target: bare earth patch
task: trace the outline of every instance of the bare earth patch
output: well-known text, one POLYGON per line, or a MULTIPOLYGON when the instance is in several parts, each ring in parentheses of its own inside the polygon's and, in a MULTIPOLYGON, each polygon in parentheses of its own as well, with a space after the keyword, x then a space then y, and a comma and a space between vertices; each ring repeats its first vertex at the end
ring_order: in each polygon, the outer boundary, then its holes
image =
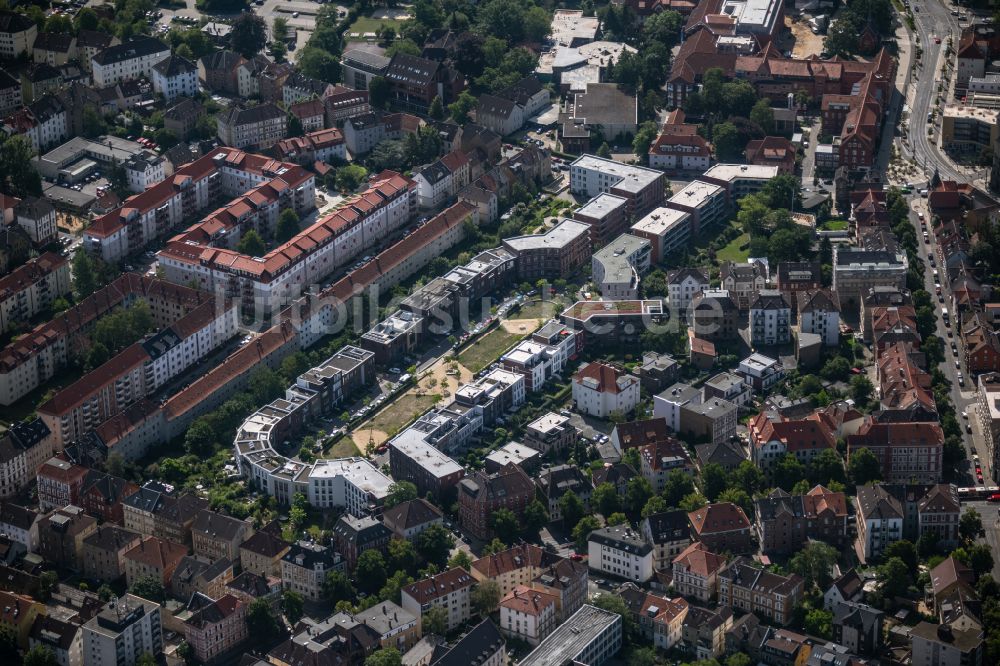
POLYGON ((507 332, 516 334, 527 335, 531 334, 540 327, 542 323, 542 319, 506 319, 501 321, 500 324, 507 332))
POLYGON ((823 50, 824 35, 818 35, 814 34, 805 20, 794 20, 790 17, 785 18, 786 25, 792 32, 794 39, 794 46, 792 49, 792 57, 798 59, 803 59, 813 55, 819 55, 823 50))

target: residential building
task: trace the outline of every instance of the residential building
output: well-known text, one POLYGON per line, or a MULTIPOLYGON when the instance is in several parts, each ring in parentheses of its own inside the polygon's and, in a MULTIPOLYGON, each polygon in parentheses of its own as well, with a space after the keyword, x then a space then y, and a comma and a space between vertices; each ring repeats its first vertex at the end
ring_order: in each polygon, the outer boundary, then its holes
POLYGON ((694 296, 689 309, 690 329, 693 335, 704 343, 722 342, 736 339, 739 335, 739 320, 740 310, 728 290, 708 289, 694 296))
POLYGON ((830 586, 824 593, 824 609, 831 612, 840 605, 844 603, 859 602, 863 599, 864 594, 863 587, 864 582, 855 569, 850 569, 832 582, 830 586))
POLYGON ((440 97, 444 105, 452 103, 465 86, 464 77, 449 64, 412 55, 399 53, 393 56, 384 77, 390 84, 390 104, 396 108, 426 113, 435 97, 440 97))
POLYGON ((590 225, 590 235, 591 241, 595 247, 601 246, 620 236, 628 231, 628 201, 621 197, 606 193, 602 193, 593 198, 578 209, 573 214, 573 218, 590 225))
POLYGON ((415 172, 412 178, 416 185, 417 204, 421 209, 426 210, 438 209, 446 202, 452 200, 460 190, 469 184, 469 173, 470 163, 468 158, 460 151, 452 151, 429 165, 415 172))
MULTIPOLYGON (((682 625, 682 640, 681 647, 686 653, 694 655, 699 659, 717 658, 724 653, 726 647, 726 633, 733 627, 733 612, 727 607, 718 607, 710 609, 689 604, 688 611, 682 625)), ((747 616, 755 619, 757 616, 747 616)))
POLYGON ((121 579, 125 574, 125 554, 140 544, 142 540, 142 535, 122 528, 113 524, 104 524, 83 540, 82 562, 84 575, 89 579, 110 583, 121 579))
POLYGON ((799 298, 798 322, 800 332, 820 335, 824 346, 835 346, 839 344, 840 332, 840 309, 835 297, 828 290, 805 291, 799 298))
POLYGON ((37 469, 36 477, 39 506, 41 511, 47 511, 78 503, 80 493, 80 489, 89 470, 84 467, 70 462, 64 457, 57 456, 50 459, 37 469))
POLYGON ((931 666, 979 666, 983 663, 984 641, 982 629, 959 629, 943 624, 933 624, 923 621, 910 629, 911 648, 914 662, 931 666))
POLYGON ((199 80, 209 91, 225 93, 232 95, 240 95, 237 70, 247 61, 240 55, 232 51, 223 50, 208 54, 199 59, 197 63, 199 80))
POLYGON ((334 525, 333 530, 333 540, 338 552, 343 556, 347 569, 354 570, 361 555, 368 550, 377 550, 384 554, 387 548, 392 533, 382 522, 370 516, 362 517, 352 516, 348 514, 340 517, 334 525))
POLYGON ((473 562, 470 572, 477 581, 493 580, 499 585, 501 594, 506 596, 520 585, 552 595, 556 600, 556 622, 562 622, 574 613, 586 602, 588 595, 588 565, 558 555, 532 544, 520 544, 501 552, 481 557, 473 562))
POLYGON ((274 149, 280 158, 309 166, 315 162, 334 163, 339 160, 346 160, 346 146, 343 134, 340 129, 334 128, 324 129, 318 128, 301 137, 294 137, 278 141, 274 149))
POLYGON ((738 407, 729 401, 717 398, 710 398, 702 401, 690 403, 681 407, 679 433, 697 439, 704 439, 713 443, 721 443, 729 440, 736 435, 738 407))
POLYGON ((736 303, 740 311, 746 312, 758 293, 766 287, 767 281, 767 268, 762 262, 758 261, 747 263, 735 263, 726 261, 721 264, 720 271, 721 287, 729 293, 736 303))
POLYGON ((380 54, 376 54, 362 49, 348 49, 341 56, 342 80, 348 86, 358 90, 367 90, 371 79, 377 76, 384 77, 392 60, 380 54))
POLYGON ((103 604, 100 611, 83 625, 83 666, 134 666, 143 654, 159 655, 163 649, 163 642, 160 605, 131 594, 126 594, 103 604))
POLYGON ((686 316, 690 306, 696 295, 710 288, 710 282, 708 277, 701 269, 691 268, 683 268, 678 270, 667 272, 667 300, 671 311, 682 317, 686 316))
POLYGON ((227 594, 216 600, 205 599, 205 604, 197 608, 183 623, 185 641, 191 646, 195 658, 203 663, 207 663, 231 653, 249 638, 247 615, 248 605, 231 594, 227 594))
POLYGON ((138 491, 125 498, 123 508, 125 528, 147 536, 153 536, 172 541, 179 544, 191 544, 191 530, 195 519, 200 511, 208 507, 207 501, 190 493, 176 494, 172 488, 155 481, 149 481, 138 491))
POLYGON ((554 466, 544 470, 535 478, 538 496, 547 509, 550 521, 554 522, 563 520, 560 501, 565 494, 573 494, 582 502, 584 507, 589 510, 591 493, 593 489, 590 480, 577 466, 564 464, 554 466))
POLYGON ((392 533, 394 537, 411 541, 430 526, 443 524, 443 514, 436 506, 421 498, 403 502, 383 511, 382 522, 392 533))
POLYGON ((899 501, 879 485, 858 487, 855 501, 857 520, 858 541, 866 561, 871 561, 879 558, 891 544, 903 538, 903 509, 899 501))
POLYGON ((90 515, 97 517, 101 521, 114 523, 120 525, 124 525, 124 499, 139 490, 139 486, 132 482, 100 471, 90 470, 81 488, 79 505, 90 515))
POLYGON ((36 553, 39 546, 39 536, 38 525, 42 515, 31 509, 5 500, 0 506, 0 533, 6 534, 11 540, 24 546, 28 553, 36 553))
POLYGON ((234 105, 218 116, 218 137, 221 143, 240 149, 252 148, 265 151, 287 135, 287 114, 273 103, 266 103, 254 107, 244 108, 234 105))
POLYGON ((823 451, 836 449, 836 436, 815 411, 802 418, 791 418, 784 416, 777 410, 760 411, 748 424, 748 428, 752 461, 760 468, 770 473, 785 455, 792 454, 804 464, 808 464, 816 455, 823 451))
POLYGON ((14 424, 0 435, 0 497, 8 498, 18 493, 32 482, 34 473, 43 462, 53 455, 53 447, 49 428, 38 417, 30 421, 24 421, 14 424))
POLYGON ((628 213, 634 219, 642 218, 655 208, 663 205, 665 193, 665 175, 657 170, 631 165, 590 155, 583 155, 575 160, 570 166, 570 190, 575 194, 592 198, 603 192, 622 197, 628 201, 628 213))
POLYGON ((678 594, 707 603, 715 598, 718 590, 718 573, 725 567, 726 558, 711 551, 702 542, 694 542, 674 558, 671 563, 672 580, 671 585, 678 594))
POLYGON ((469 620, 472 612, 471 593, 476 580, 464 569, 456 567, 405 586, 401 589, 401 607, 416 617, 422 617, 424 613, 434 606, 440 607, 447 611, 447 631, 452 631, 469 620))
POLYGON ((36 618, 46 614, 46 607, 31 597, 6 591, 0 591, 0 606, 2 610, 0 614, 0 629, 10 632, 14 639, 18 650, 27 651, 30 641, 30 633, 36 618))
POLYGON ((185 58, 176 55, 172 55, 152 65, 151 77, 154 91, 162 95, 168 103, 180 96, 187 97, 192 97, 198 94, 198 70, 195 64, 185 58))
POLYGON ((140 578, 151 577, 162 584, 164 588, 168 588, 175 570, 187 554, 187 547, 180 544, 155 537, 149 536, 142 540, 140 544, 127 551, 124 555, 126 582, 130 588, 140 578))
POLYGON ((681 641, 683 624, 690 606, 687 601, 679 597, 672 599, 644 591, 632 582, 621 585, 616 592, 624 601, 641 636, 651 642, 654 647, 664 650, 670 650, 681 641))
POLYGON ((497 473, 490 476, 480 472, 472 472, 458 483, 459 516, 463 527, 478 538, 487 539, 492 534, 491 517, 500 508, 512 511, 520 519, 535 495, 535 487, 530 477, 519 468, 513 465, 509 465, 497 473))
POLYGON ((402 654, 411 648, 421 638, 420 614, 413 614, 391 601, 384 601, 369 608, 354 614, 354 620, 362 623, 375 631, 379 636, 379 641, 382 648, 395 648, 402 654))
POLYGON ((82 628, 79 623, 67 621, 46 615, 36 615, 29 636, 29 648, 39 646, 51 652, 58 666, 79 666, 83 665, 82 646, 82 628))
POLYGON ((703 397, 707 399, 718 398, 723 399, 737 406, 744 406, 749 404, 753 394, 753 387, 742 375, 726 372, 721 372, 709 378, 703 385, 703 397))
POLYGON ((694 467, 683 444, 678 440, 672 437, 663 437, 641 446, 639 450, 641 464, 640 469, 641 475, 649 482, 655 493, 663 492, 670 476, 675 470, 694 475, 694 467))
POLYGON ((639 370, 640 386, 651 393, 656 393, 675 383, 679 377, 680 371, 680 365, 669 355, 646 350, 643 354, 643 361, 639 370))
POLYGON ((84 540, 96 531, 97 527, 96 519, 83 513, 81 508, 70 505, 57 510, 42 518, 38 524, 39 547, 38 552, 44 559, 57 566, 79 571, 83 568, 84 540))
POLYGON ((738 557, 718 574, 719 586, 719 603, 746 613, 754 613, 770 620, 779 625, 787 625, 804 592, 804 580, 796 574, 781 576, 756 567, 744 557, 738 557))
POLYGON ((607 418, 614 413, 625 415, 633 411, 639 400, 639 382, 638 378, 618 368, 599 362, 584 364, 574 375, 572 392, 575 408, 579 411, 600 418, 607 418))
POLYGON ((30 54, 38 34, 36 23, 23 14, 10 11, 3 11, 0 15, 0 57, 12 60, 24 54, 30 54))
POLYGON ((251 522, 225 515, 209 510, 202 510, 196 516, 191 528, 193 548, 194 554, 206 558, 210 561, 225 558, 236 563, 240 563, 240 545, 255 532, 251 522))
POLYGON ((69 259, 51 252, 47 252, 36 258, 32 259, 0 278, 0 328, 7 330, 21 326, 52 305, 55 300, 68 294, 70 289, 69 278, 69 259))
POLYGON ((653 548, 643 535, 626 524, 603 528, 593 531, 588 538, 588 565, 592 570, 625 579, 642 583, 649 581, 653 576, 653 548))
POLYGON ((867 418, 857 433, 847 437, 847 459, 849 464, 851 456, 860 449, 868 448, 880 462, 883 480, 888 483, 938 483, 941 479, 944 435, 939 424, 930 422, 912 423, 877 423, 867 418))
POLYGON ((640 527, 643 536, 653 547, 653 566, 655 571, 669 571, 675 558, 691 544, 690 531, 688 524, 686 512, 679 510, 670 510, 651 514, 642 520, 640 527))
POLYGON ((775 166, 781 174, 794 174, 797 166, 796 161, 797 151, 793 143, 786 138, 778 136, 767 136, 762 139, 751 140, 746 146, 745 155, 748 163, 759 166, 775 166))
POLYGON ((654 418, 661 418, 665 419, 667 427, 674 432, 681 432, 681 409, 686 406, 698 404, 702 401, 702 392, 687 384, 677 383, 654 396, 654 408, 653 412, 654 418))
POLYGON ((556 628, 556 611, 558 598, 553 595, 523 586, 517 586, 502 598, 499 605, 500 619, 500 631, 510 638, 515 638, 526 642, 535 647, 556 628))
POLYGON ((693 217, 691 213, 678 209, 661 206, 655 208, 631 226, 630 234, 647 239, 651 244, 651 262, 659 263, 676 251, 686 248, 691 238, 693 217))
POLYGON ((517 269, 518 279, 531 282, 540 278, 551 279, 568 279, 580 269, 591 255, 590 225, 570 219, 565 219, 543 234, 522 236, 502 239, 502 246, 517 258, 517 269))
POLYGON ((529 654, 520 661, 521 666, 548 666, 552 664, 581 663, 591 666, 602 666, 610 659, 617 655, 621 648, 622 634, 622 619, 620 615, 600 609, 591 605, 584 605, 576 613, 561 624, 529 654))
POLYGON ((496 473, 508 464, 514 464, 520 467, 530 475, 535 475, 542 463, 542 453, 534 448, 513 441, 489 453, 484 460, 484 465, 486 473, 496 473))
POLYGON ((751 525, 741 507, 729 502, 711 503, 697 510, 687 513, 692 531, 692 537, 713 552, 747 553, 752 551, 752 542, 751 525))
POLYGON ((805 495, 791 495, 779 488, 772 491, 767 497, 755 500, 755 525, 762 553, 793 553, 798 551, 810 540, 818 540, 839 548, 847 545, 848 529, 848 507, 844 493, 831 491, 818 484, 805 495))
POLYGON ((226 588, 234 579, 234 567, 232 561, 222 558, 212 562, 202 557, 188 554, 179 561, 172 574, 168 593, 179 599, 190 599, 193 595, 200 594, 212 599, 218 599, 226 594, 226 588))
POLYGON ((875 656, 883 646, 884 615, 882 611, 867 605, 853 602, 842 602, 835 607, 832 626, 834 642, 847 648, 851 653, 875 656))
POLYGON ((750 305, 750 343, 752 347, 779 345, 786 344, 791 341, 791 308, 780 291, 764 289, 757 292, 750 305))
POLYGON ((729 199, 723 186, 719 184, 697 179, 690 182, 667 200, 665 206, 670 209, 686 212, 691 216, 691 228, 690 232, 692 237, 720 226, 729 216, 729 199))
POLYGON ((743 377, 745 382, 756 391, 761 392, 767 391, 784 378, 784 368, 779 361, 759 353, 755 353, 740 361, 736 372, 743 377))
POLYGON ((858 308, 863 297, 876 287, 889 287, 901 290, 905 289, 907 264, 905 254, 883 251, 868 251, 859 249, 834 247, 833 291, 837 293, 841 310, 858 308))
POLYGON ((289 589, 300 594, 305 600, 318 601, 323 598, 323 585, 328 572, 345 568, 342 558, 331 546, 322 546, 311 542, 300 541, 290 547, 281 560, 281 577, 283 589, 289 589))
POLYGON ((697 125, 684 122, 685 114, 679 107, 669 113, 655 141, 649 146, 648 157, 650 167, 670 171, 695 171, 700 173, 708 170, 711 160, 711 144, 697 133, 697 125))
POLYGON ((171 53, 170 48, 155 38, 143 36, 139 36, 127 42, 109 47, 93 56, 91 60, 92 75, 95 86, 106 87, 122 81, 127 81, 143 77, 151 79, 153 68, 156 64, 170 57, 171 53))
POLYGON ((246 539, 239 547, 239 560, 244 571, 265 577, 281 578, 282 560, 292 546, 282 538, 280 524, 276 521, 272 521, 246 539))
POLYGON ((56 226, 56 214, 55 209, 47 199, 37 198, 29 196, 24 198, 14 208, 17 224, 26 231, 32 242, 37 246, 45 245, 56 239, 58 232, 56 226))
POLYGON ((638 97, 634 94, 630 94, 615 83, 588 82, 583 84, 584 89, 569 95, 570 102, 565 111, 559 115, 560 129, 560 141, 563 151, 570 153, 583 153, 594 149, 591 139, 595 130, 606 132, 606 136, 632 135, 638 128, 638 97))
POLYGON ((460 639, 451 648, 440 644, 433 649, 433 659, 432 666, 504 666, 507 662, 508 656, 505 639, 491 619, 485 618, 460 639))

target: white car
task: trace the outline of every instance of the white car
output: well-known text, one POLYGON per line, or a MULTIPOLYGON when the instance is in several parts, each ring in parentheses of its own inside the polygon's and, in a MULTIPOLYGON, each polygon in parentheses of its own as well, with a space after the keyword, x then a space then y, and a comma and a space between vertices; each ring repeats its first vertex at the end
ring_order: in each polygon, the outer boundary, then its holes
POLYGON ((961 413, 961 417, 964 419, 969 419, 968 414, 966 411, 962 411, 961 413))

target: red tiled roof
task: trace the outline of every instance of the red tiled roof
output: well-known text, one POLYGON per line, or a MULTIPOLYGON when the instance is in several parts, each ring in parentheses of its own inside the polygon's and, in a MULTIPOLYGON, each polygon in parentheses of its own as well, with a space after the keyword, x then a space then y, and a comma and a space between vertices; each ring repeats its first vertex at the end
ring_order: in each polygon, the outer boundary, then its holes
POLYGON ((740 530, 749 529, 750 524, 743 510, 738 506, 729 502, 709 504, 702 508, 689 513, 688 517, 694 531, 698 536, 740 530))

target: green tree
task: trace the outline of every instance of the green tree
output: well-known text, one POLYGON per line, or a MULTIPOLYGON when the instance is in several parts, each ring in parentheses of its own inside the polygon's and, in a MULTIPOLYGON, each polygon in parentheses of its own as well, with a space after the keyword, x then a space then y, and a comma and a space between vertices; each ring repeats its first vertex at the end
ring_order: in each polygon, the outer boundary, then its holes
POLYGON ((460 125, 464 125, 468 121, 470 112, 477 106, 477 99, 467 91, 463 91, 453 103, 448 105, 448 109, 451 117, 454 122, 460 125))
POLYGON ((401 666, 402 662, 402 657, 398 649, 392 647, 384 648, 379 649, 367 657, 364 662, 364 666, 401 666))
POLYGON ((264 255, 266 251, 266 247, 263 240, 258 232, 253 229, 251 229, 242 235, 237 245, 237 250, 241 253, 249 255, 253 257, 260 257, 264 255))
POLYGON ((646 518, 653 515, 667 511, 669 508, 662 496, 654 495, 647 502, 643 507, 640 514, 640 518, 646 518))
POLYGON ((850 380, 852 397, 858 405, 866 405, 874 392, 874 388, 871 381, 864 375, 856 375, 850 380))
POLYGON ((824 590, 832 579, 832 570, 837 561, 839 553, 837 549, 821 541, 809 541, 806 545, 795 553, 789 561, 789 569, 798 574, 811 584, 815 584, 824 590))
POLYGON ((606 159, 610 159, 612 155, 610 145, 606 141, 601 144, 596 152, 596 156, 606 159))
POLYGON ((185 433, 184 444, 185 451, 189 454, 197 456, 201 458, 207 458, 215 449, 217 440, 217 436, 208 420, 204 418, 199 418, 194 421, 185 433))
POLYGON ((136 666, 158 666, 158 662, 156 658, 152 654, 148 652, 144 652, 136 661, 136 666))
POLYGON ((444 107, 440 95, 434 97, 429 108, 428 114, 432 119, 441 120, 444 118, 444 107))
POLYGON ((615 512, 607 516, 606 521, 607 525, 611 526, 618 525, 628 524, 629 522, 627 517, 624 513, 620 512, 615 512))
MULTIPOLYGON (((391 85, 385 77, 375 76, 369 82, 369 102, 372 107, 376 109, 386 109, 391 96, 391 85)), ((301 67, 301 58, 299 62, 301 67)))
MULTIPOLYGON (((300 594, 292 590, 284 590, 282 594, 281 603, 281 609, 284 616, 293 627, 303 615, 303 599, 300 594)), ((350 582, 345 580, 349 588, 351 593, 350 597, 353 598, 354 594, 353 587, 350 587, 350 582)), ((324 593, 326 593, 326 585, 329 581, 329 573, 324 583, 324 593)), ((330 572, 334 574, 340 572, 330 572)))
POLYGON ((994 559, 990 547, 986 544, 980 543, 976 543, 967 547, 967 551, 969 556, 969 565, 977 577, 982 576, 991 571, 994 565, 994 559))
POLYGON ((359 588, 369 594, 376 592, 386 583, 387 573, 384 559, 380 551, 376 549, 370 549, 363 552, 358 558, 355 575, 359 588))
POLYGON ((490 523, 493 530, 497 537, 506 544, 514 543, 520 530, 520 522, 517 516, 510 509, 501 508, 492 514, 490 523))
POLYGON ((247 609, 247 618, 246 616, 247 627, 251 634, 260 638, 275 636, 279 630, 280 626, 278 619, 275 617, 269 602, 263 599, 258 598, 251 602, 247 609))
POLYGON ((564 526, 575 526, 586 512, 586 507, 577 495, 572 492, 567 492, 560 498, 558 503, 564 526))
POLYGON ((622 623, 623 635, 628 636, 633 636, 635 629, 635 622, 633 614, 628 608, 624 600, 621 596, 614 594, 601 593, 594 598, 592 602, 594 606, 606 611, 619 614, 622 618, 622 623))
POLYGON ((248 59, 258 54, 263 49, 267 42, 267 28, 263 17, 251 12, 244 12, 231 22, 232 29, 229 38, 229 43, 232 48, 248 59))
POLYGON ((107 126, 102 116, 93 106, 88 105, 83 107, 82 116, 82 123, 81 127, 84 137, 93 139, 104 134, 107 130, 107 126))
POLYGON ((681 470, 673 470, 668 475, 664 484, 664 488, 661 494, 669 507, 676 507, 687 496, 695 491, 694 481, 691 475, 681 470))
POLYGON ((415 541, 416 549, 421 558, 440 567, 445 564, 452 549, 456 543, 453 536, 443 525, 435 524, 419 533, 415 541))
POLYGON ((331 604, 335 604, 340 601, 352 601, 356 595, 356 591, 352 583, 342 572, 336 571, 332 571, 327 573, 322 586, 323 597, 331 604))
POLYGON ((336 185, 341 191, 350 192, 355 190, 364 180, 367 176, 367 170, 362 166, 358 164, 350 164, 340 167, 336 171, 336 185))
POLYGON ((481 581, 474 589, 471 594, 471 602, 474 609, 481 615, 485 617, 496 611, 502 596, 499 584, 494 580, 488 580, 481 581))
POLYGON ((613 484, 606 482, 596 487, 591 496, 591 503, 604 517, 614 513, 622 510, 622 501, 617 489, 613 484))
POLYGON ((884 558, 898 558, 904 562, 911 573, 915 575, 919 561, 917 550, 914 544, 906 539, 891 543, 884 553, 884 558))
POLYGON ((77 12, 75 19, 77 30, 86 30, 93 31, 98 29, 99 22, 99 18, 94 10, 90 7, 84 7, 77 12))
POLYGON ((54 654, 48 647, 37 643, 36 645, 26 652, 22 661, 23 666, 58 666, 59 663, 54 654))
POLYGON ((410 576, 404 570, 400 569, 395 571, 393 575, 388 577, 386 582, 380 590, 378 594, 378 598, 384 600, 389 600, 397 604, 401 604, 401 588, 412 583, 414 579, 410 576))
POLYGON ((852 484, 859 486, 867 485, 870 483, 881 480, 882 476, 880 463, 874 454, 867 448, 862 448, 850 453, 848 460, 848 476, 852 484))
POLYGON ((693 492, 683 498, 676 506, 680 509, 689 512, 694 511, 705 506, 708 503, 706 498, 701 493, 693 492))
POLYGON ((196 659, 194 649, 186 640, 182 640, 178 645, 176 649, 176 655, 183 660, 186 666, 196 664, 196 659))
POLYGON ((641 159, 645 159, 653 142, 656 138, 659 130, 654 122, 645 122, 640 127, 634 136, 632 145, 633 149, 633 153, 641 159))
POLYGON ((828 640, 832 638, 832 625, 833 613, 819 608, 815 608, 807 612, 804 621, 804 627, 807 633, 814 636, 828 640))
POLYGON ((702 490, 709 501, 714 502, 727 487, 729 482, 729 474, 722 466, 716 463, 709 463, 702 469, 702 490))
POLYGON ((448 560, 447 564, 448 568, 453 568, 458 567, 469 570, 472 564, 472 560, 468 553, 463 550, 459 550, 448 560))
MULTIPOLYGON (((296 62, 301 72, 306 76, 329 83, 338 83, 341 71, 340 64, 336 57, 327 51, 311 46, 306 46, 299 55, 296 62)), ((388 81, 381 77, 374 77, 381 82, 375 86, 378 93, 387 92, 388 81)), ((385 98, 380 98, 380 102, 384 103, 385 98)), ((376 108, 384 108, 383 105, 376 108)))
POLYGON ((639 515, 649 500, 653 495, 652 487, 646 479, 640 476, 636 476, 629 480, 626 486, 625 503, 626 512, 633 516, 639 515))
POLYGON ((286 18, 278 17, 272 21, 272 36, 275 41, 283 41, 287 39, 288 35, 288 22, 286 18))
POLYGON ((910 571, 905 563, 900 558, 888 558, 882 565, 877 568, 877 579, 884 597, 891 599, 897 596, 904 595, 912 582, 910 571))
POLYGON ((846 476, 842 459, 835 449, 824 449, 810 460, 808 466, 808 478, 811 485, 827 485, 832 481, 839 483, 846 483, 846 476))
POLYGON ((983 525, 981 517, 979 513, 976 509, 970 507, 966 509, 960 519, 959 528, 959 532, 962 539, 968 542, 974 541, 980 534, 983 530, 983 525))
POLYGON ((526 507, 524 519, 525 532, 529 535, 537 535, 540 530, 549 522, 549 516, 546 507, 536 498, 526 507))
POLYGON ((90 254, 80 245, 75 252, 71 263, 74 291, 78 300, 85 298, 98 289, 99 285, 97 272, 94 261, 90 254))
POLYGON ((425 634, 429 633, 444 637, 448 628, 448 612, 443 607, 435 605, 430 608, 427 612, 423 614, 422 623, 425 634))
POLYGON ((733 123, 727 121, 715 125, 712 130, 712 142, 715 149, 716 158, 721 161, 733 161, 739 159, 744 147, 739 131, 733 123))
POLYGON ((165 592, 161 581, 154 576, 149 575, 140 577, 131 586, 130 593, 147 600, 162 603, 165 599, 165 592))
POLYGON ((738 652, 730 655, 725 662, 725 666, 751 666, 751 660, 749 656, 742 652, 738 652))
POLYGON ((0 137, 0 184, 5 185, 5 190, 8 194, 21 198, 29 196, 40 196, 42 192, 42 179, 30 161, 35 152, 26 136, 19 134, 7 137, 0 137))
POLYGON ((592 515, 586 515, 579 521, 573 529, 572 533, 577 551, 581 552, 586 551, 590 533, 600 528, 600 522, 592 515))
POLYGON ((417 499, 418 495, 418 490, 415 484, 405 480, 390 484, 384 502, 384 508, 391 508, 399 504, 417 499))
POLYGON ((736 505, 740 507, 748 517, 752 518, 754 507, 753 500, 746 492, 739 488, 731 487, 722 492, 717 499, 718 502, 728 502, 736 505))
POLYGON ((775 484, 786 491, 790 491, 798 482, 806 477, 806 467, 792 454, 787 454, 781 459, 780 459, 775 467, 773 476, 775 484))
POLYGON ((766 98, 762 98, 755 103, 750 112, 750 120, 762 128, 765 134, 770 135, 774 133, 774 112, 770 105, 770 101, 766 98))
POLYGON ((394 538, 388 543, 386 561, 387 571, 415 571, 417 566, 419 557, 415 546, 412 542, 405 539, 394 538))
POLYGON ((750 461, 742 461, 733 474, 732 486, 733 485, 742 489, 751 496, 764 489, 765 485, 765 479, 762 471, 750 461))

